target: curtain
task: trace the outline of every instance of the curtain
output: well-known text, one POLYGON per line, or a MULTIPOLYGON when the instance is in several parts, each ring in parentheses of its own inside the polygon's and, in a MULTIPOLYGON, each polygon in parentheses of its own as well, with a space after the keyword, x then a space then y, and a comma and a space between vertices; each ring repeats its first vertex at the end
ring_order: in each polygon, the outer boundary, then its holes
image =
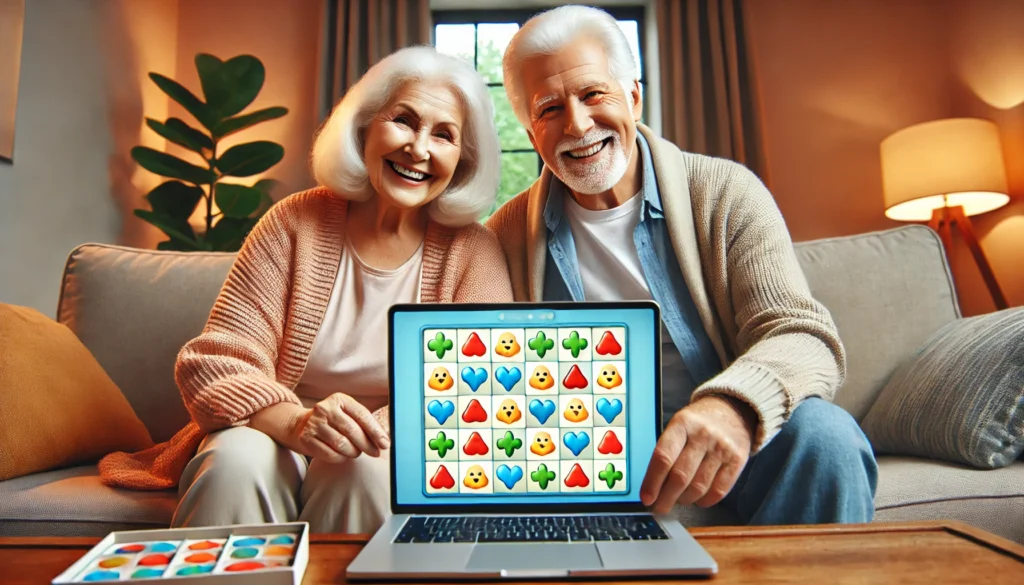
POLYGON ((324 67, 322 88, 320 98, 320 120, 325 119, 330 110, 352 85, 373 65, 394 51, 407 46, 431 44, 431 14, 428 0, 326 0, 326 31, 323 63, 324 67))
POLYGON ((686 151, 727 158, 742 163, 767 182, 755 85, 745 37, 742 10, 743 0, 657 0, 655 8, 658 31, 661 97, 662 135, 686 151))

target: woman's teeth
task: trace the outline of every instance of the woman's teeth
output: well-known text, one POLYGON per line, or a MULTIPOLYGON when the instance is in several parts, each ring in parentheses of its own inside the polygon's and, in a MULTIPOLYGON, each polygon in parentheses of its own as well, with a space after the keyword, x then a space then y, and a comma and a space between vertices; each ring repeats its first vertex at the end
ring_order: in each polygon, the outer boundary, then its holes
POLYGON ((387 161, 394 171, 404 177, 416 181, 423 181, 427 176, 425 173, 418 172, 401 166, 391 161, 387 161))
POLYGON ((604 146, 607 141, 604 140, 584 149, 566 152, 571 158, 585 158, 593 155, 600 151, 604 146))

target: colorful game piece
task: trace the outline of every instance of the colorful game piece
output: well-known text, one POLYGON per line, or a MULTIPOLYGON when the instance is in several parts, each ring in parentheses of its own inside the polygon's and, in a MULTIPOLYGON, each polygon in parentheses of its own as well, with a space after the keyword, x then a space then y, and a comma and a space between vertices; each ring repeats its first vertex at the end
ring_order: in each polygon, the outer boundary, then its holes
POLYGON ((452 489, 455 485, 455 481, 447 469, 445 465, 441 464, 430 481, 431 487, 437 490, 446 489, 452 489))
POLYGON ((141 544, 132 544, 124 546, 117 549, 116 554, 126 554, 137 553, 141 552, 145 550, 145 546, 141 544))
POLYGON ((467 366, 461 372, 461 379, 470 387, 471 391, 476 392, 487 379, 488 375, 486 369, 482 368, 474 368, 467 366))
POLYGON ((247 559, 256 557, 259 551, 255 548, 249 547, 242 548, 238 548, 231 552, 231 558, 247 559))
POLYGON ((243 561, 235 563, 226 566, 224 570, 231 572, 239 572, 256 570, 265 568, 264 563, 256 561, 243 561))
POLYGON ((486 442, 482 438, 479 432, 474 431, 462 449, 465 454, 471 456, 481 456, 485 455, 489 452, 489 448, 486 442))
POLYGON ((100 561, 98 564, 99 567, 104 568, 114 568, 122 566, 128 563, 130 559, 123 557, 112 557, 100 561))
POLYGON ((569 371, 563 379, 563 386, 568 389, 584 389, 588 386, 588 381, 578 365, 573 364, 569 371))
POLYGON ((177 550, 177 546, 173 544, 165 542, 159 542, 154 544, 150 547, 150 551, 155 553, 172 552, 177 550))
POLYGON ((555 451, 556 446, 549 433, 545 432, 538 432, 535 436, 530 448, 532 453, 542 456, 547 455, 555 451))
POLYGON ((217 555, 205 552, 204 552, 190 554, 183 558, 185 562, 199 564, 212 562, 217 560, 217 555))
POLYGON ((546 490, 550 482, 555 481, 555 473, 549 470, 545 464, 541 464, 538 469, 531 473, 531 480, 538 484, 542 490, 546 490))
POLYGON ((474 398, 467 406, 462 415, 462 420, 467 423, 480 423, 487 422, 488 418, 487 413, 478 400, 474 398))
POLYGON ((211 541, 207 540, 205 541, 193 543, 188 546, 188 550, 209 550, 213 549, 220 548, 221 544, 211 541))
POLYGON ((438 391, 445 391, 450 389, 453 385, 452 377, 446 367, 439 366, 434 368, 428 381, 428 387, 438 391))
POLYGON ((548 390, 554 386, 554 379, 549 369, 545 366, 539 364, 534 370, 529 382, 531 387, 540 390, 548 390))
POLYGON ((522 378, 522 372, 518 367, 506 368, 504 365, 495 370, 495 380, 509 393, 522 378))
POLYGON ((611 389, 618 387, 622 384, 622 379, 618 370, 613 364, 605 364, 602 368, 597 378, 597 383, 604 388, 611 389))
POLYGON ((523 475, 523 471, 520 466, 516 465, 511 468, 504 464, 502 464, 496 470, 495 475, 509 490, 513 489, 516 483, 522 479, 523 475))
POLYGON ((120 573, 113 571, 103 570, 105 571, 95 571, 88 574, 81 580, 89 582, 108 580, 118 580, 120 577, 120 573))
POLYGON ((478 465, 474 465, 468 468, 463 484, 467 487, 473 489, 482 489, 488 485, 488 479, 482 467, 478 465))
POLYGON ((455 444, 453 439, 449 439, 444 431, 439 431, 436 437, 428 442, 428 447, 438 453, 438 456, 444 458, 446 454, 449 450, 454 449, 455 444))
POLYGON ((616 482, 622 479, 623 475, 621 471, 617 471, 613 463, 608 463, 603 470, 599 472, 598 476, 599 480, 605 481, 609 489, 613 489, 616 482))
POLYGON ((521 348, 518 342, 512 333, 508 332, 504 332, 499 337, 495 346, 495 353, 503 357, 509 358, 513 357, 520 352, 521 348))
POLYGON ((274 545, 272 546, 268 546, 264 551, 265 556, 289 556, 293 554, 293 547, 289 546, 279 545, 274 545))
POLYGON ((512 457, 515 451, 522 447, 522 440, 515 437, 511 431, 506 431, 504 436, 496 442, 498 449, 505 451, 507 457, 512 457))
POLYGON ((476 332, 472 332, 464 344, 461 349, 462 354, 467 357, 480 357, 486 354, 487 350, 485 345, 476 332))
POLYGON ((427 344, 428 350, 435 352, 438 359, 443 359, 445 353, 453 348, 453 343, 450 339, 446 339, 446 337, 442 332, 438 332, 433 339, 427 344))
POLYGON ((598 446, 598 452, 605 455, 612 454, 620 454, 623 449, 622 445, 614 431, 607 430, 598 446))
POLYGON ((163 554, 151 554, 140 559, 137 564, 141 566, 160 566, 169 564, 171 560, 171 555, 163 554))
POLYGON ((194 566, 184 567, 178 570, 175 574, 179 576, 184 576, 209 573, 214 569, 214 565, 208 565, 206 566, 194 566))
POLYGON ((609 425, 622 412, 623 406, 621 401, 617 398, 610 401, 606 398, 602 397, 597 402, 595 407, 597 411, 605 420, 609 425))
POLYGON ((589 485, 590 481, 586 474, 583 470, 579 463, 575 463, 569 473, 566 477, 564 482, 566 486, 571 488, 580 487, 586 487, 589 485))
POLYGON ((448 400, 442 402, 437 400, 433 400, 428 404, 427 411, 440 425, 444 425, 448 418, 453 415, 455 411, 455 407, 453 402, 448 400))
POLYGON ((538 399, 534 399, 530 402, 529 409, 530 412, 541 425, 546 424, 547 420, 556 412, 556 406, 552 400, 546 400, 542 401, 538 399))
POLYGON ((563 437, 563 442, 567 448, 571 451, 574 456, 579 456, 582 452, 590 443, 589 435, 583 431, 577 432, 568 432, 563 437))
POLYGON ((507 424, 512 424, 518 421, 522 418, 522 414, 517 404, 512 399, 504 399, 500 405, 496 414, 496 419, 507 424))
POLYGON ((232 544, 236 547, 242 547, 259 546, 265 544, 265 539, 257 537, 251 537, 240 539, 232 544))
POLYGON ((622 350, 621 346, 611 331, 605 331, 594 350, 600 355, 618 355, 622 350))
POLYGON ((563 414, 565 419, 570 422, 579 423, 584 421, 590 416, 584 404, 579 398, 572 398, 567 404, 566 409, 563 414))
POLYGON ((568 338, 564 339, 562 343, 562 348, 569 350, 574 358, 578 358, 581 351, 587 348, 588 342, 585 338, 581 338, 577 330, 573 330, 570 334, 568 338))
POLYGON ((554 340, 547 338, 546 334, 542 331, 539 331, 534 338, 531 339, 528 343, 528 347, 536 352, 539 358, 544 358, 546 353, 554 349, 554 340))
POLYGON ((274 545, 290 545, 295 543, 294 537, 286 535, 282 535, 274 538, 268 543, 274 545))
POLYGON ((144 579, 160 577, 164 574, 164 569, 142 568, 143 569, 138 569, 131 574, 131 578, 136 579, 144 579))

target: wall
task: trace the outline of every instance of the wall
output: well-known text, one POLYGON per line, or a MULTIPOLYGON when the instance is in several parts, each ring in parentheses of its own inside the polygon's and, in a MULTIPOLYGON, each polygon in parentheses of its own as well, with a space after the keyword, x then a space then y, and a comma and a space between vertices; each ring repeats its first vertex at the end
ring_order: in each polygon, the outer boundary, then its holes
MULTIPOLYGON (((763 129, 771 187, 796 241, 885 229, 901 225, 883 216, 879 144, 888 134, 912 124, 945 117, 977 115, 994 119, 1003 127, 1013 205, 974 221, 984 248, 1011 305, 1024 304, 1024 275, 1021 269, 1024 240, 1024 113, 1018 105, 1024 100, 1024 87, 1008 87, 1024 78, 1020 35, 1024 6, 1017 0, 950 0, 949 4, 926 0, 851 2, 840 0, 782 0, 763 2, 749 0, 744 4, 762 103, 763 129), (984 86, 1004 107, 994 107, 968 88, 984 86), (1019 99, 1017 108, 1005 109, 1005 102, 1019 99)), ((959 239, 951 260, 964 314, 973 315, 990 311, 994 307, 966 248, 959 239)))

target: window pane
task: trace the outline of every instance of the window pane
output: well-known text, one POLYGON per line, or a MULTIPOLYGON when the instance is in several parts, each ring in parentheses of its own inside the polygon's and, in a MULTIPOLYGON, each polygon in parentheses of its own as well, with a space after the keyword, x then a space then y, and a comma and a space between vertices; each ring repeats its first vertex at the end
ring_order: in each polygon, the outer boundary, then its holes
POLYGON ((491 98, 495 109, 495 121, 498 133, 501 150, 532 149, 527 133, 514 114, 503 87, 490 87, 491 98))
POLYGON ((474 24, 440 24, 435 27, 435 46, 438 52, 463 59, 472 65, 474 58, 474 24))
POLYGON ((488 83, 503 83, 501 60, 508 44, 518 29, 518 25, 514 23, 479 23, 478 28, 478 40, 477 69, 488 83))
POLYGON ((617 23, 625 36, 633 54, 639 75, 643 77, 641 65, 639 43, 639 33, 637 20, 621 20, 617 23))
POLYGON ((534 151, 525 153, 505 153, 501 155, 502 160, 501 177, 499 191, 495 209, 530 186, 539 175, 539 157, 534 151))

